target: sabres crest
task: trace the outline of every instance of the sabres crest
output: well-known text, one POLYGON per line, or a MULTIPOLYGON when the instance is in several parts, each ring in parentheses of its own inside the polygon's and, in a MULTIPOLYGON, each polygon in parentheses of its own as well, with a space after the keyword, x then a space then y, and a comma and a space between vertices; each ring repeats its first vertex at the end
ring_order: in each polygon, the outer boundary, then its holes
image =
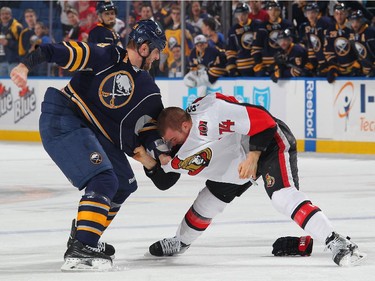
POLYGON ((101 101, 103 105, 111 109, 116 109, 124 106, 131 100, 134 90, 134 81, 132 77, 129 72, 125 71, 117 71, 119 72, 112 73, 105 77, 100 85, 99 90, 99 96, 101 101))
POLYGON ((176 169, 180 169, 189 170, 188 174, 193 176, 199 174, 202 170, 208 166, 211 160, 212 156, 212 152, 210 148, 207 148, 203 150, 191 156, 190 156, 183 160, 178 158, 177 156, 173 158, 172 162, 171 163, 172 168, 176 169))

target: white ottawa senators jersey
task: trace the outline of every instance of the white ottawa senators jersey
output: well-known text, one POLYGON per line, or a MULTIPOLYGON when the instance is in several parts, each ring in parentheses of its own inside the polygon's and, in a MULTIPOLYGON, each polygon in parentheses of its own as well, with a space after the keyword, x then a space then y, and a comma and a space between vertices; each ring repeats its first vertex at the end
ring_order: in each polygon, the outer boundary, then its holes
POLYGON ((217 93, 205 97, 193 103, 187 110, 192 119, 192 127, 187 139, 172 160, 167 164, 162 166, 166 172, 176 172, 193 176, 200 176, 213 181, 238 184, 248 183, 248 179, 239 179, 238 167, 241 162, 245 160, 249 145, 249 136, 256 134, 271 127, 277 126, 271 115, 264 109, 256 106, 240 104, 236 101, 234 97, 228 97, 217 93), (252 119, 251 115, 254 115, 254 128, 251 127, 252 119))

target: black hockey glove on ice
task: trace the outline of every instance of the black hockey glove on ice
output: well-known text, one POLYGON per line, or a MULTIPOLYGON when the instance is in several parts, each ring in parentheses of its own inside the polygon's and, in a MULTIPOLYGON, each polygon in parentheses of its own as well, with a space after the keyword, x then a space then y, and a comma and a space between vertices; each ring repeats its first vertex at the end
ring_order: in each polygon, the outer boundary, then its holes
POLYGON ((310 236, 294 237, 289 236, 285 237, 281 237, 276 240, 273 244, 273 249, 272 254, 276 256, 293 256, 297 255, 304 256, 310 256, 312 252, 313 244, 313 240, 310 236))

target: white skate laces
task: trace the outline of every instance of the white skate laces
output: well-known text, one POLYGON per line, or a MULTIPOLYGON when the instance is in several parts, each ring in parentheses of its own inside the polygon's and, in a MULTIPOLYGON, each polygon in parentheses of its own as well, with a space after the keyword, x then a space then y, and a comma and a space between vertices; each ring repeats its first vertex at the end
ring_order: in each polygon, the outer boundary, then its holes
POLYGON ((177 237, 172 237, 174 238, 166 238, 156 242, 149 247, 149 251, 151 255, 158 256, 172 256, 176 254, 181 254, 185 252, 188 249, 189 245, 187 245, 181 242, 177 237))
POLYGON ((361 263, 367 254, 359 252, 358 246, 350 240, 350 236, 346 238, 334 232, 326 240, 326 246, 325 250, 330 249, 332 253, 332 258, 335 263, 340 266, 352 266, 361 263))

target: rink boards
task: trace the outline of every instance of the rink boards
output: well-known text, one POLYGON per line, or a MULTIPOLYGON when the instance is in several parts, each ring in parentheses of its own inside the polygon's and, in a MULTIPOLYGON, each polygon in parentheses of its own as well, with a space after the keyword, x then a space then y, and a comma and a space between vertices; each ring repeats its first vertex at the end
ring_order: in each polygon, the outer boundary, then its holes
MULTIPOLYGON (((370 78, 354 79, 338 79, 334 84, 328 84, 325 79, 303 78, 288 80, 282 80, 275 84, 267 78, 257 79, 252 78, 242 79, 227 79, 221 79, 212 87, 187 88, 181 79, 157 79, 156 81, 161 90, 162 96, 165 106, 179 106, 185 108, 200 95, 218 92, 228 95, 234 95, 239 101, 263 106, 267 109, 276 117, 286 122, 291 128, 297 138, 299 151, 344 153, 375 154, 375 80, 370 78)), ((52 86, 59 89, 64 87, 69 79, 36 79, 30 78, 26 89, 20 90, 11 83, 10 79, 0 79, 0 140, 17 141, 40 141, 38 130, 38 120, 40 113, 40 105, 47 87, 52 86)))

